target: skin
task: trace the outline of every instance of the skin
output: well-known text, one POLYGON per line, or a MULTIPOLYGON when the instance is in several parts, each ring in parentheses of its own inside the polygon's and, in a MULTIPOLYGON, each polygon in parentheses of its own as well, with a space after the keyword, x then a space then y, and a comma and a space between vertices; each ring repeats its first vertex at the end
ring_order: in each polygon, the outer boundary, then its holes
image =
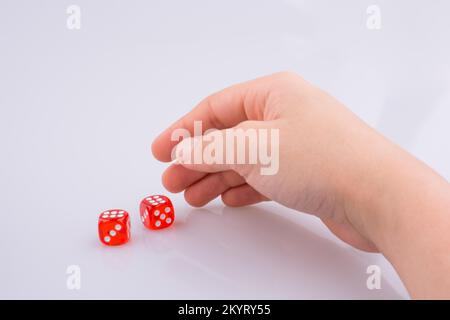
MULTIPOLYGON (((260 164, 171 164, 162 176, 164 186, 171 192, 184 192, 186 201, 193 206, 203 206, 220 195, 226 206, 238 207, 255 204, 262 201, 272 200, 301 212, 317 216, 338 238, 359 249, 371 252, 381 252, 393 265, 413 298, 450 298, 450 184, 426 165, 388 140, 362 121, 343 105, 332 97, 293 73, 282 72, 229 87, 204 99, 194 109, 163 132, 152 144, 152 152, 159 161, 169 162, 174 148, 192 144, 191 137, 180 142, 170 140, 173 129, 184 128, 193 132, 194 121, 202 121, 203 129, 214 128, 221 130, 222 134, 234 128, 268 128, 279 129, 280 166, 278 174, 265 176, 260 174, 260 164)), ((193 139, 205 139, 205 135, 193 139)))

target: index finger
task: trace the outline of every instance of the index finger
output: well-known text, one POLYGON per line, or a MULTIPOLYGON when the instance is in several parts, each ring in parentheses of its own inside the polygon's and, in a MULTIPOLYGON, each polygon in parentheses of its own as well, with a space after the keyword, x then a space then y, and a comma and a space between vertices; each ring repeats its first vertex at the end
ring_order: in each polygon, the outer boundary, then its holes
POLYGON ((265 107, 268 89, 266 85, 265 86, 267 77, 257 79, 229 87, 210 96, 203 100, 191 111, 173 124, 156 138, 152 145, 152 153, 158 160, 166 162, 171 161, 171 154, 172 150, 180 141, 171 139, 172 133, 177 129, 187 129, 192 137, 194 134, 194 121, 201 121, 203 131, 210 129, 224 129, 236 126, 238 123, 248 120, 262 120, 264 107, 265 107))

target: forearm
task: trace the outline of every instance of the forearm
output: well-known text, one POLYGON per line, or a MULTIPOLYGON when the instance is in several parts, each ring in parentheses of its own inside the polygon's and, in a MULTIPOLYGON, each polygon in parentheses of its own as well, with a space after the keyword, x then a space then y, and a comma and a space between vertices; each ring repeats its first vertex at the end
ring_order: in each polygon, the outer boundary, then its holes
MULTIPOLYGON (((397 194, 387 195, 380 204, 380 210, 383 216, 380 221, 385 225, 379 225, 380 229, 379 246, 381 250, 394 266, 404 281, 412 297, 417 298, 450 298, 450 280, 448 276, 450 268, 450 189, 447 182, 436 176, 431 170, 427 176, 424 168, 422 176, 408 179, 407 175, 403 173, 404 180, 393 184, 397 194)), ((391 192, 388 188, 387 192, 391 192)))
POLYGON ((390 144, 384 146, 385 158, 379 159, 377 164, 370 170, 372 185, 365 191, 359 192, 358 210, 362 218, 361 223, 366 234, 393 265, 404 282, 409 292, 413 298, 450 298, 450 277, 446 276, 450 273, 450 186, 447 181, 435 173, 432 169, 394 145, 390 144))

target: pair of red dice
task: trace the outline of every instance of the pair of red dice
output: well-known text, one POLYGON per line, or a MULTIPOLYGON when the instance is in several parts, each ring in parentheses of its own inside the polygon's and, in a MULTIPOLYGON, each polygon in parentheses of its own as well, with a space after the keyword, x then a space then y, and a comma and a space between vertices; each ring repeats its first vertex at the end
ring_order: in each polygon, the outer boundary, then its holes
MULTIPOLYGON (((112 209, 101 213, 99 217, 98 224, 99 237, 101 242, 106 245, 112 246, 124 244, 130 240, 130 221, 129 214, 127 211, 120 209, 112 209)), ((174 208, 169 198, 162 195, 155 195, 153 196, 149 196, 143 199, 140 204, 140 217, 145 227, 153 230, 157 230, 169 227, 173 224, 175 216, 174 213, 174 208)))

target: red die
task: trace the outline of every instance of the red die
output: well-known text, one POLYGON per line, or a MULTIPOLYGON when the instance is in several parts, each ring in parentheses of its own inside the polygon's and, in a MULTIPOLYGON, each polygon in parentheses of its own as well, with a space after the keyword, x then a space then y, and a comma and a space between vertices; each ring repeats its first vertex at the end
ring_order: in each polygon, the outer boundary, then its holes
POLYGON ((175 218, 173 205, 168 197, 160 195, 155 195, 153 196, 149 196, 142 200, 140 206, 140 212, 141 220, 146 227, 150 229, 160 229, 168 227, 173 224, 175 218))
POLYGON ((98 225, 99 236, 100 240, 103 244, 112 246, 119 245, 126 243, 130 238, 130 221, 128 212, 120 209, 113 209, 101 213, 99 218, 98 225))

